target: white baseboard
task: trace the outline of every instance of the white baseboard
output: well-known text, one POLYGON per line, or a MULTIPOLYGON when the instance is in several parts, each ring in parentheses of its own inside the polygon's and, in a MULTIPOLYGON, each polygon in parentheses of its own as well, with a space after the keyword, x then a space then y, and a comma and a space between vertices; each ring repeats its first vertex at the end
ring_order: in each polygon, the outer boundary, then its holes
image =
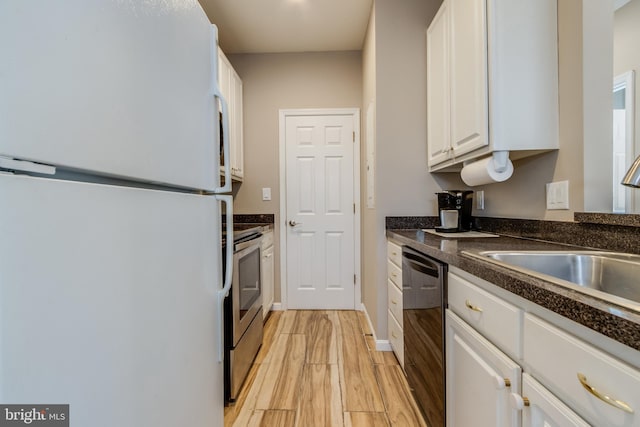
POLYGON ((369 328, 372 332, 374 340, 376 344, 376 351, 393 351, 390 342, 387 340, 378 340, 375 333, 375 329, 374 329, 370 318, 364 304, 361 304, 361 311, 363 311, 369 326, 369 328))
POLYGON ((279 302, 277 303, 273 303, 271 309, 271 311, 281 311, 283 310, 282 305, 283 304, 279 302))
POLYGON ((393 351, 393 350, 389 341, 387 340, 376 340, 376 350, 379 351, 389 351, 389 352, 393 351))

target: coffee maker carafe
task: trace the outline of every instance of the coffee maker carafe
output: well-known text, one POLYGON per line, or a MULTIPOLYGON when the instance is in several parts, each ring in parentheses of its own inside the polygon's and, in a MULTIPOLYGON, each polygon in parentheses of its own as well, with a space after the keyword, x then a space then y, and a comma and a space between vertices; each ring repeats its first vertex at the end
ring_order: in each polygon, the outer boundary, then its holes
POLYGON ((471 230, 473 225, 472 212, 473 191, 467 190, 447 190, 442 192, 436 193, 438 198, 438 209, 441 226, 435 229, 439 232, 461 232, 471 230))

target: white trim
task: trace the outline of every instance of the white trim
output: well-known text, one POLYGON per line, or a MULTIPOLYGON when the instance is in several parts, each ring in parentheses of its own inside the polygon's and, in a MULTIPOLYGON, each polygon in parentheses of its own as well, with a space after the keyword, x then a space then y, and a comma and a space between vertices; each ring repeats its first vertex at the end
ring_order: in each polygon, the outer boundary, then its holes
POLYGON ((366 306, 362 303, 360 309, 364 314, 368 324, 369 328, 372 332, 373 337, 376 345, 376 351, 393 351, 389 340, 378 340, 376 337, 375 329, 374 329, 370 318, 367 311, 366 306))
POLYGON ((353 164, 354 203, 356 207, 354 217, 354 269, 356 276, 356 282, 354 288, 354 310, 361 304, 361 222, 360 214, 361 210, 360 201, 360 152, 361 148, 360 133, 360 108, 336 108, 332 109, 279 109, 279 176, 280 186, 279 190, 280 198, 280 260, 281 310, 288 310, 287 293, 287 266, 286 259, 287 249, 286 242, 287 234, 286 201, 286 131, 286 116, 353 115, 354 129, 355 134, 353 164))
POLYGON ((283 311, 282 304, 280 303, 273 303, 271 309, 271 311, 283 311))
MULTIPOLYGON (((625 169, 627 171, 636 158, 635 133, 635 73, 633 69, 614 77, 613 92, 624 88, 626 93, 625 98, 625 113, 626 117, 625 142, 625 169)), ((614 194, 616 190, 625 192, 625 213, 631 213, 636 212, 635 208, 636 198, 635 190, 620 186, 619 182, 614 182, 614 194)))
POLYGON ((376 351, 385 351, 392 352, 393 350, 389 341, 387 340, 379 340, 375 339, 376 347, 376 351))

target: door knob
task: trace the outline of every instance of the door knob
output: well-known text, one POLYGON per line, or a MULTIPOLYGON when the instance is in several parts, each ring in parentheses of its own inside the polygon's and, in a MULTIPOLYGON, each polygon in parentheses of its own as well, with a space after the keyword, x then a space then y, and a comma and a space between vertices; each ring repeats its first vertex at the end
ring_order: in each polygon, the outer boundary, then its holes
POLYGON ((296 225, 300 225, 302 223, 297 223, 296 221, 292 220, 290 220, 289 223, 290 226, 295 227, 296 225))

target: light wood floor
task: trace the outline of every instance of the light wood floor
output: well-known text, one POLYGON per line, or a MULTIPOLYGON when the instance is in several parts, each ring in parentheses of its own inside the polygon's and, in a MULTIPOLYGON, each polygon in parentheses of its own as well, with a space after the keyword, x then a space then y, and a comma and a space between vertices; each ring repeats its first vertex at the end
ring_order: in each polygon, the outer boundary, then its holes
POLYGON ((306 427, 337 427, 426 426, 412 398, 402 370, 392 352, 375 352, 375 343, 362 313, 354 311, 288 311, 272 313, 265 326, 263 344, 235 405, 225 408, 225 426, 306 427))

